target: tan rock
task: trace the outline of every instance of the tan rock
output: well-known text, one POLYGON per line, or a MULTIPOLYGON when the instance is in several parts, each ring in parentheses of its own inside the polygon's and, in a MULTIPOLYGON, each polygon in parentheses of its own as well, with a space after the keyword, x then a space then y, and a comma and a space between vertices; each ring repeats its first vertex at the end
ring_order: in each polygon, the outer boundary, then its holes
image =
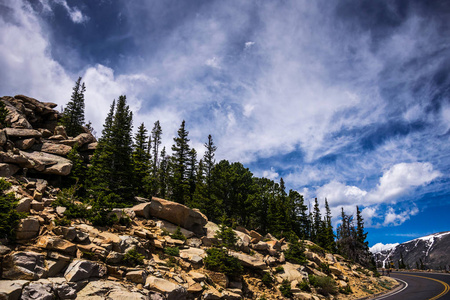
POLYGON ((37 247, 46 249, 59 251, 73 255, 74 255, 77 249, 76 245, 64 239, 58 237, 52 236, 40 236, 36 244, 37 247))
POLYGON ((43 135, 37 130, 31 129, 11 128, 5 128, 4 130, 9 138, 39 138, 43 135))
POLYGON ((211 281, 216 284, 222 287, 223 288, 227 288, 229 283, 229 279, 228 278, 225 274, 208 270, 205 270, 206 273, 211 281))
POLYGON ((190 284, 187 291, 189 292, 187 293, 197 293, 203 291, 203 287, 199 283, 195 283, 191 285, 190 284))
POLYGON ((191 209, 186 206, 182 205, 178 203, 158 198, 152 198, 150 208, 150 214, 156 218, 163 219, 180 226, 186 229, 193 231, 194 233, 203 235, 204 233, 203 227, 205 226, 208 221, 207 217, 197 210, 191 209))
POLYGON ((191 270, 188 274, 194 281, 199 282, 204 281, 206 279, 206 275, 202 273, 196 272, 191 270))
POLYGON ((68 137, 65 129, 64 126, 57 126, 55 129, 54 135, 59 135, 63 137, 65 138, 63 139, 68 139, 68 137))
POLYGON ((276 275, 282 278, 284 280, 292 281, 296 280, 300 282, 305 278, 307 278, 307 273, 303 272, 303 267, 299 265, 286 262, 286 263, 282 265, 284 271, 276 275))
POLYGON ((30 239, 35 237, 38 235, 40 228, 40 224, 38 219, 34 217, 28 217, 24 219, 21 219, 17 229, 16 232, 16 238, 19 240, 30 239))
POLYGON ((14 142, 15 146, 21 150, 27 150, 31 148, 35 143, 36 142, 35 138, 30 138, 28 139, 18 140, 14 142))
POLYGON ((147 277, 145 286, 152 290, 155 290, 165 295, 167 299, 186 299, 187 295, 187 292, 185 288, 181 286, 164 279, 158 278, 154 276, 150 276, 148 277, 147 277))
POLYGON ((7 140, 6 132, 2 129, 0 131, 0 146, 2 146, 6 144, 7 140))
POLYGON ((92 134, 86 133, 82 133, 73 139, 80 147, 86 144, 92 143, 95 142, 95 138, 92 134))
POLYGON ((252 256, 237 252, 231 251, 230 254, 238 259, 244 267, 247 267, 257 269, 266 270, 269 268, 268 267, 263 260, 259 255, 256 255, 252 256))
POLYGON ((48 143, 45 143, 41 144, 36 144, 31 147, 32 150, 39 151, 51 154, 53 154, 61 156, 67 156, 72 149, 72 147, 66 145, 60 144, 48 143))
POLYGON ((145 271, 143 270, 138 270, 134 271, 131 271, 126 273, 126 279, 131 282, 138 284, 140 283, 143 284, 145 283, 147 275, 145 271))
POLYGON ((16 211, 20 212, 24 212, 28 213, 30 210, 31 199, 29 198, 24 198, 20 199, 16 208, 16 211))
POLYGON ((148 202, 146 203, 141 203, 132 207, 131 209, 135 214, 136 216, 141 217, 146 219, 150 218, 150 203, 148 202))
POLYGON ((262 235, 257 232, 253 230, 251 230, 250 233, 250 237, 253 239, 255 239, 256 243, 262 240, 263 236, 262 238, 262 235))
POLYGON ((61 175, 65 176, 69 174, 72 168, 72 162, 65 158, 55 155, 47 153, 34 151, 28 152, 20 151, 20 154, 28 160, 33 162, 26 167, 36 168, 40 172, 39 166, 44 166, 45 169, 41 170, 45 174, 50 174, 61 175))
MULTIPOLYGON (((176 225, 167 221, 161 220, 160 220, 156 222, 156 225, 157 227, 165 230, 172 234, 175 233, 179 226, 176 225)), ((181 232, 186 238, 190 238, 194 236, 194 232, 188 230, 180 227, 180 230, 181 232)))
POLYGON ((43 211, 44 209, 44 203, 42 202, 38 202, 40 201, 33 200, 30 205, 30 208, 36 211, 43 211))

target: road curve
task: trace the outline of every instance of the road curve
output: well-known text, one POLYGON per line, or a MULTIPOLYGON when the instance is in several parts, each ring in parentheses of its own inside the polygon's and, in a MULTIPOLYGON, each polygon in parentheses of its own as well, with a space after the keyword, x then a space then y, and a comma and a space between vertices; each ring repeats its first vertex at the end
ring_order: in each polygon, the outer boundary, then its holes
POLYGON ((401 288, 392 293, 385 295, 381 295, 373 299, 382 300, 436 300, 450 300, 450 274, 428 273, 396 272, 394 272, 390 274, 392 278, 396 279, 404 285, 401 288))

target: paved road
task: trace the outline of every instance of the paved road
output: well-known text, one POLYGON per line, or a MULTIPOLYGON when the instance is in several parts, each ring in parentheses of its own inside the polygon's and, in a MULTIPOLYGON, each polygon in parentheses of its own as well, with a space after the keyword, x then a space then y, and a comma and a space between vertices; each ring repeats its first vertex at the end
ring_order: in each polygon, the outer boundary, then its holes
POLYGON ((380 296, 374 299, 380 300, 382 299, 391 300, 426 300, 424 299, 433 300, 450 300, 450 274, 426 273, 394 272, 391 273, 391 277, 396 279, 403 283, 403 287, 400 289, 389 295, 380 296))

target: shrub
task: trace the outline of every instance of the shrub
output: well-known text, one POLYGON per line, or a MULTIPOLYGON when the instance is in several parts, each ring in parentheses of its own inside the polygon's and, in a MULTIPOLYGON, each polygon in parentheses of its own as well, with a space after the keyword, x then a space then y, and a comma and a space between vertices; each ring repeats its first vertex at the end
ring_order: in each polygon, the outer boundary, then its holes
POLYGON ((177 247, 166 247, 164 250, 165 254, 172 256, 179 256, 179 248, 177 247))
POLYGON ((264 273, 261 280, 262 280, 263 284, 269 287, 273 285, 274 280, 273 278, 269 272, 264 272, 264 273))
POLYGON ((319 267, 322 272, 328 275, 332 274, 331 273, 329 266, 327 263, 320 263, 319 267))
POLYGON ((69 219, 78 218, 88 218, 91 216, 91 212, 86 208, 86 205, 82 204, 76 204, 75 201, 79 201, 76 195, 76 185, 71 187, 63 190, 57 195, 57 198, 52 204, 53 207, 61 206, 66 207, 66 211, 64 212, 64 216, 69 219))
POLYGON ((300 283, 297 284, 297 287, 303 291, 307 292, 311 292, 311 289, 308 283, 304 278, 300 283))
POLYGON ((123 260, 128 264, 132 266, 140 265, 144 263, 144 257, 142 254, 138 253, 136 249, 135 248, 131 248, 133 249, 128 250, 124 256, 124 258, 123 260))
POLYGON ((299 264, 305 264, 306 262, 306 258, 304 252, 304 248, 303 243, 298 242, 298 240, 294 239, 289 245, 289 249, 285 251, 285 256, 286 260, 292 263, 299 264))
POLYGON ((10 239, 15 239, 15 231, 16 227, 19 223, 21 218, 23 218, 27 215, 23 213, 18 213, 15 209, 18 203, 13 193, 5 193, 11 186, 11 184, 3 179, 0 179, 0 238, 8 237, 10 239))
POLYGON ((226 247, 234 250, 237 239, 236 235, 231 227, 228 227, 223 224, 221 224, 218 231, 216 231, 215 238, 221 240, 221 244, 226 247))
POLYGON ((275 268, 275 272, 278 273, 284 272, 284 268, 282 266, 278 266, 275 268))
POLYGON ((313 252, 322 256, 323 257, 325 256, 326 252, 326 250, 321 247, 317 245, 308 245, 307 247, 313 252))
POLYGON ((69 226, 71 225, 71 221, 66 217, 64 216, 63 218, 59 219, 55 219, 54 222, 56 226, 69 226))
POLYGON ((186 238, 181 231, 180 227, 178 226, 176 230, 173 234, 169 235, 174 239, 181 240, 185 241, 186 239, 186 238))
POLYGON ((340 287, 339 289, 339 293, 346 294, 346 295, 350 294, 354 293, 353 292, 349 284, 344 288, 340 287))
POLYGON ((230 276, 237 276, 241 274, 243 270, 243 268, 238 259, 234 257, 227 254, 226 250, 217 248, 211 248, 207 250, 208 256, 204 260, 205 267, 209 270, 223 273, 230 276))
POLYGON ((337 294, 338 290, 336 283, 331 277, 325 276, 319 276, 309 275, 309 280, 310 284, 316 288, 319 293, 325 296, 337 294))
POLYGON ((279 289, 283 296, 287 298, 291 298, 293 295, 293 294, 291 290, 291 286, 289 281, 284 279, 279 289))

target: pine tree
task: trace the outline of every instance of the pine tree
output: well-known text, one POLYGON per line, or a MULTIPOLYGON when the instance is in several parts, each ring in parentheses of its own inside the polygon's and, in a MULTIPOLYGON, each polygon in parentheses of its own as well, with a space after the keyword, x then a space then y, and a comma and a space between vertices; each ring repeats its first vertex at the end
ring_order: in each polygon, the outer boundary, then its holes
POLYGON ((187 179, 187 164, 189 157, 189 151, 190 151, 188 143, 189 142, 188 135, 189 132, 185 129, 185 121, 183 120, 181 125, 178 131, 178 136, 173 139, 175 143, 172 147, 173 155, 171 159, 171 168, 173 173, 171 185, 172 193, 172 197, 173 201, 183 204, 188 200, 189 187, 187 179))
POLYGON ((160 154, 161 160, 158 171, 158 185, 159 189, 157 190, 156 195, 160 196, 162 198, 166 198, 168 195, 168 191, 169 169, 169 158, 166 154, 166 150, 164 146, 160 154))
POLYGON ((134 182, 136 190, 136 195, 144 197, 148 197, 150 192, 150 188, 149 184, 150 178, 150 158, 148 150, 147 137, 147 130, 143 122, 139 127, 137 132, 135 136, 134 149, 132 154, 133 160, 134 173, 135 177, 134 182))
POLYGON ((197 163, 197 154, 196 150, 193 148, 189 151, 189 155, 187 165, 187 179, 189 187, 188 192, 188 203, 192 203, 193 201, 193 197, 195 192, 197 181, 196 175, 197 163))
POLYGON ((73 137, 83 132, 84 118, 84 111, 85 107, 84 100, 85 84, 81 82, 82 77, 79 77, 75 84, 71 98, 71 99, 66 106, 63 112, 61 123, 65 128, 68 135, 73 137))
POLYGON ((91 172, 93 188, 102 191, 107 194, 112 193, 122 196, 124 201, 131 200, 133 196, 133 180, 132 147, 132 114, 126 102, 126 96, 120 96, 116 108, 113 101, 111 109, 106 119, 103 131, 103 135, 96 150, 92 161, 91 172))
POLYGON ((217 147, 215 146, 211 135, 208 135, 208 141, 203 145, 206 147, 206 151, 204 155, 205 171, 206 182, 207 200, 211 202, 212 180, 212 176, 211 174, 215 164, 215 160, 214 158, 217 147))
POLYGON ((332 219, 331 212, 330 208, 329 207, 327 199, 325 197, 325 205, 326 215, 324 221, 325 228, 324 229, 324 243, 323 248, 333 253, 335 253, 337 249, 336 248, 336 244, 334 238, 334 234, 331 219, 332 219))
POLYGON ((321 214, 319 205, 318 200, 316 197, 313 212, 313 228, 312 233, 313 231, 312 240, 313 242, 319 245, 323 245, 323 227, 321 214))
POLYGON ((151 194, 155 195, 158 193, 159 187, 158 175, 159 161, 160 157, 159 156, 159 147, 161 143, 162 129, 159 120, 154 123, 154 124, 149 141, 148 151, 150 156, 150 150, 152 158, 151 167, 151 194))

